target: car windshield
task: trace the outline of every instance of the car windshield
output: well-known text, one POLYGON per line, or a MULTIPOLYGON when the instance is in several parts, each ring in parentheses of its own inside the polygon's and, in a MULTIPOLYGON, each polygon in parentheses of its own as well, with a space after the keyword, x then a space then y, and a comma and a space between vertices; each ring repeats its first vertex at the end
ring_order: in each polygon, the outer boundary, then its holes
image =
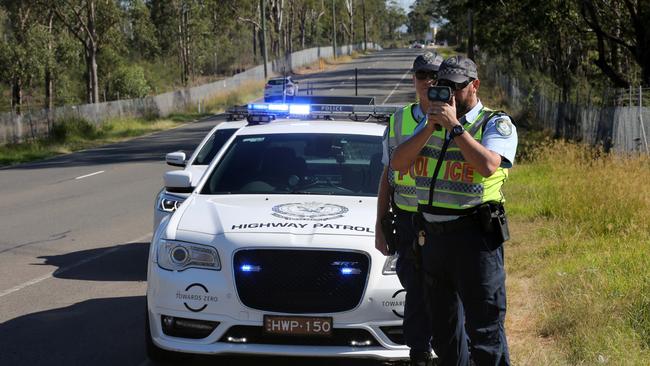
POLYGON ((287 79, 286 81, 283 79, 272 79, 268 81, 269 86, 270 85, 282 85, 284 81, 285 82, 286 83, 290 83, 290 80, 287 79))
POLYGON ((308 194, 362 196, 376 196, 380 177, 383 167, 381 162, 382 150, 381 136, 376 136, 345 134, 278 134, 239 136, 232 142, 200 192, 204 194, 308 194))
POLYGON ((216 155, 221 148, 227 141, 238 129, 232 128, 222 129, 216 131, 208 140, 203 146, 199 152, 193 164, 196 165, 209 165, 212 160, 216 155))

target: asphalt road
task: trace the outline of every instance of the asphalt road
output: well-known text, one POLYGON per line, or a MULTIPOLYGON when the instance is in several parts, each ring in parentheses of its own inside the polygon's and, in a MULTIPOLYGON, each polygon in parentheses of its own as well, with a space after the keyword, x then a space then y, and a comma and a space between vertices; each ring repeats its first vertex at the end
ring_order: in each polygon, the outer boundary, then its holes
MULTIPOLYGON (((146 357, 144 343, 144 321, 147 254, 151 233, 154 198, 162 184, 162 174, 171 168, 164 164, 164 154, 178 150, 192 151, 209 129, 224 120, 220 115, 174 129, 120 143, 0 170, 0 365, 153 365, 146 357)), ((355 95, 354 72, 358 69, 358 94, 375 96, 376 103, 402 104, 415 99, 409 70, 412 60, 423 50, 385 50, 353 61, 328 72, 296 76, 302 87, 312 83, 315 95, 355 95)), ((287 359, 254 359, 230 358, 218 361, 228 364, 287 365, 287 359)), ((296 360, 291 365, 336 364, 330 360, 296 360)), ((216 363, 213 357, 197 357, 190 364, 205 365, 216 363)))

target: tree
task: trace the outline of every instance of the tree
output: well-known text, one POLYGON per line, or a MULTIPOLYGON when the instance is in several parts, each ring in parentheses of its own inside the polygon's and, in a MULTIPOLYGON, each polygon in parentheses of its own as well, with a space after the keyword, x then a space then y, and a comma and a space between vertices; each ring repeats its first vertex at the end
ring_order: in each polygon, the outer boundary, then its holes
POLYGON ((581 0, 580 5, 580 12, 585 22, 596 37, 598 57, 594 62, 611 81, 617 87, 627 88, 630 84, 630 75, 622 69, 621 52, 627 52, 641 69, 641 81, 645 86, 650 86, 650 33, 650 26, 647 22, 650 17, 650 3, 646 1, 618 0, 607 1, 595 0, 581 0))
POLYGON ((129 42, 129 48, 133 53, 138 54, 147 59, 153 59, 159 55, 161 51, 156 33, 156 29, 152 21, 150 11, 143 0, 132 0, 127 4, 129 24, 129 32, 128 36, 129 42))
POLYGON ((8 33, 0 41, 0 62, 4 67, 0 71, 3 79, 10 83, 11 87, 12 100, 11 107, 18 114, 22 114, 23 96, 23 89, 43 73, 46 53, 46 30, 39 23, 38 15, 42 12, 35 1, 5 0, 1 3, 8 13, 8 33))
POLYGON ((109 32, 122 18, 122 11, 113 0, 60 0, 52 3, 53 9, 58 18, 64 23, 69 30, 80 42, 84 50, 86 66, 87 103, 99 103, 99 84, 98 77, 97 56, 104 42, 108 40, 107 36, 109 32))

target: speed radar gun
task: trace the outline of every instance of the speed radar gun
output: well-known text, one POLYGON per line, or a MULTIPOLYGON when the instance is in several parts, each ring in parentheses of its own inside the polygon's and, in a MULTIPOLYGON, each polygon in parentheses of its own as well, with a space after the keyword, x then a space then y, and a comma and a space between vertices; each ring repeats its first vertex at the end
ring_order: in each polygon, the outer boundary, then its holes
MULTIPOLYGON (((432 86, 428 88, 427 95, 429 101, 451 103, 452 93, 451 88, 447 86, 432 86)), ((442 130, 442 126, 439 124, 435 124, 435 128, 439 131, 442 130)))
POLYGON ((447 86, 432 86, 428 88, 427 96, 430 101, 443 102, 450 103, 452 95, 451 88, 447 86))

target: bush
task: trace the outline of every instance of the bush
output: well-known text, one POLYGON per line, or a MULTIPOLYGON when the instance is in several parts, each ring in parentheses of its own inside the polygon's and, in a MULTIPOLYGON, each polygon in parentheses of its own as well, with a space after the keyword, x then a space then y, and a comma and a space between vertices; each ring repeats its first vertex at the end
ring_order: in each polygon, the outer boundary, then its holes
POLYGON ((145 96, 149 93, 150 88, 145 77, 144 70, 141 66, 135 65, 130 66, 120 66, 112 76, 110 82, 111 86, 110 91, 110 99, 121 99, 140 98, 145 96))
POLYGON ((74 118, 58 121, 53 126, 50 134, 50 138, 52 141, 61 143, 76 139, 93 139, 98 137, 98 131, 96 127, 84 119, 75 117, 74 118))

